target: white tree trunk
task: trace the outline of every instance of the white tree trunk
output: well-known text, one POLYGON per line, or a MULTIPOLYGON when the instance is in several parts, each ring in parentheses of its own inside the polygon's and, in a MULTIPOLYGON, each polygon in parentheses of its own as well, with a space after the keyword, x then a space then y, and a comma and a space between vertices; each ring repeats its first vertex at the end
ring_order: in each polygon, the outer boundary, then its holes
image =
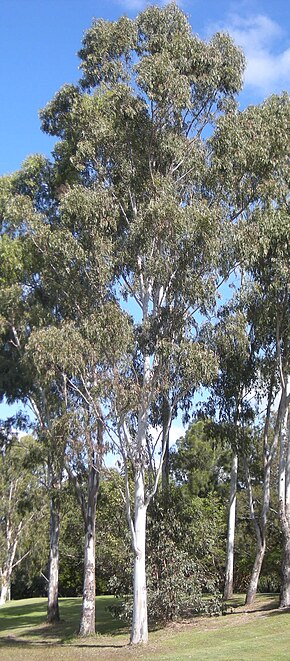
POLYGON ((60 617, 59 613, 58 592, 59 570, 59 545, 60 523, 60 507, 59 488, 57 485, 55 492, 52 492, 50 504, 50 545, 49 568, 48 602, 47 609, 47 619, 49 623, 59 622, 60 617))
POLYGON ((1 577, 1 581, 0 602, 0 606, 5 605, 6 602, 9 601, 10 595, 10 576, 8 571, 3 571, 1 577))
POLYGON ((147 508, 145 504, 144 481, 144 473, 140 470, 136 476, 135 481, 135 514, 134 525, 135 533, 134 566, 133 589, 133 616, 131 636, 131 644, 147 643, 148 639, 147 602, 146 573, 145 543, 146 537, 146 514, 147 508))
POLYGON ((269 393, 266 419, 264 433, 264 479, 262 507, 260 522, 256 519, 254 508, 254 503, 251 489, 249 483, 249 488, 250 510, 256 532, 257 548, 256 554, 246 598, 246 605, 251 605, 256 596, 259 579, 266 549, 266 532, 268 515, 270 504, 271 472, 272 464, 278 442, 281 423, 281 415, 283 411, 283 396, 281 396, 275 427, 273 440, 270 446, 268 436, 272 398, 272 388, 269 393))
MULTIPOLYGON (((0 594, 0 605, 5 604, 10 599, 11 577, 14 566, 14 561, 20 536, 23 528, 23 523, 21 520, 17 527, 13 531, 10 516, 7 517, 6 528, 6 557, 0 571, 0 581, 1 585, 0 594)), ((12 484, 11 489, 12 491, 12 484)))
POLYGON ((166 503, 166 497, 168 496, 169 480, 169 429, 170 409, 168 399, 164 395, 162 406, 162 451, 163 455, 162 470, 162 492, 165 505, 166 503))
POLYGON ((232 456, 231 477, 228 521, 227 542, 227 548, 226 567, 225 576, 224 599, 228 599, 232 597, 233 593, 233 579, 234 557, 235 522, 236 516, 236 498, 237 486, 238 464, 238 454, 234 451, 232 456))
POLYGON ((256 596, 258 585, 260 575, 265 553, 266 548, 266 544, 265 539, 261 538, 260 542, 257 546, 257 550, 253 567, 250 581, 247 593, 246 600, 246 605, 252 604, 256 596))
POLYGON ((84 577, 83 596, 79 635, 84 636, 95 635, 95 604, 96 590, 95 567, 95 529, 96 509, 98 486, 99 483, 98 474, 93 464, 90 469, 88 481, 88 497, 85 520, 85 537, 84 560, 84 577))
POLYGON ((285 403, 281 428, 280 443, 279 480, 279 511, 281 524, 283 544, 282 579, 280 599, 280 608, 286 608, 290 607, 290 425, 289 406, 290 376, 285 387, 285 403))

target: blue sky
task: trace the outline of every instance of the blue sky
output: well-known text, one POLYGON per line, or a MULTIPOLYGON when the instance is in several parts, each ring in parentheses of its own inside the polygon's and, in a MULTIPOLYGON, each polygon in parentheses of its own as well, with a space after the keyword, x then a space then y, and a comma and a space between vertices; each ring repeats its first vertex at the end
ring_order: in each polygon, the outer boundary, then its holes
MULTIPOLYGON (((19 168, 23 160, 29 153, 40 152, 49 154, 53 144, 52 139, 42 133, 39 127, 38 112, 64 83, 76 81, 78 77, 78 59, 76 54, 80 46, 83 33, 91 24, 93 17, 101 17, 112 20, 125 13, 132 17, 147 4, 142 0, 117 0, 109 2, 102 0, 0 0, 0 71, 2 92, 0 132, 0 175, 19 168)), ((269 94, 289 88, 290 72, 290 3, 286 0, 242 0, 238 3, 227 0, 183 0, 179 3, 189 16, 194 32, 207 39, 217 29, 227 29, 245 50, 248 61, 245 90, 241 98, 242 105, 259 102, 269 94)))
MULTIPOLYGON (((38 112, 64 83, 74 82, 79 78, 77 52, 80 47, 83 33, 91 24, 93 17, 113 20, 125 13, 131 17, 148 4, 142 0, 117 0, 113 1, 95 0, 0 0, 0 70, 2 97, 0 109, 0 175, 18 169, 27 155, 34 152, 49 154, 54 141, 40 131, 38 112)), ((286 0, 242 0, 238 2, 227 0, 182 0, 179 4, 188 15, 194 32, 207 39, 217 30, 221 29, 230 32, 238 44, 242 46, 247 58, 244 92, 241 97, 241 107, 253 103, 258 103, 271 93, 278 93, 289 88, 290 76, 290 3, 286 0)), ((0 417, 6 414, 6 406, 0 406, 0 417)))

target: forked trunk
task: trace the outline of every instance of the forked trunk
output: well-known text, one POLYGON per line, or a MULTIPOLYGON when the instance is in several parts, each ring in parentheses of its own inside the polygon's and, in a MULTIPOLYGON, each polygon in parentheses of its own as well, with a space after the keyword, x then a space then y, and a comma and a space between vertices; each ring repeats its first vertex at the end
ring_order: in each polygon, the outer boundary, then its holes
POLYGON ((95 566, 95 530, 96 510, 98 486, 99 483, 98 474, 94 463, 90 469, 88 481, 88 496, 85 519, 85 537, 84 560, 84 576, 83 595, 81 616, 79 632, 79 636, 89 636, 95 634, 95 603, 96 589, 95 566))
POLYGON ((230 497, 229 502, 228 530, 227 533, 227 552, 225 576, 224 599, 230 599, 233 595, 233 580, 234 558, 234 548, 235 530, 236 508, 237 477, 238 473, 238 456, 236 452, 233 452, 231 471, 230 497))
POLYGON ((49 623, 54 623, 59 621, 60 617, 59 611, 58 594, 59 568, 59 545, 60 523, 60 508, 59 485, 57 485, 55 492, 52 493, 50 505, 50 546, 49 569, 48 601, 47 612, 47 619, 49 623))
POLYGON ((148 639, 147 604, 146 572, 145 565, 146 560, 145 555, 146 523, 146 513, 147 509, 144 500, 144 473, 140 470, 137 475, 135 481, 135 518, 134 522, 135 534, 134 570, 133 583, 133 616, 131 636, 131 644, 147 643, 148 639))
POLYGON ((269 444, 269 429, 271 410, 273 395, 273 380, 269 389, 266 419, 265 418, 264 434, 263 450, 264 460, 264 480, 262 504, 262 509, 260 519, 256 518, 254 501, 251 484, 251 480, 247 464, 246 465, 246 470, 248 485, 250 513, 255 529, 257 544, 257 550, 246 598, 246 605, 252 604, 256 596, 259 579, 266 549, 266 541, 267 523, 270 504, 271 474, 272 463, 276 451, 280 433, 281 421, 281 417, 283 413, 283 392, 281 396, 275 425, 273 441, 269 444))

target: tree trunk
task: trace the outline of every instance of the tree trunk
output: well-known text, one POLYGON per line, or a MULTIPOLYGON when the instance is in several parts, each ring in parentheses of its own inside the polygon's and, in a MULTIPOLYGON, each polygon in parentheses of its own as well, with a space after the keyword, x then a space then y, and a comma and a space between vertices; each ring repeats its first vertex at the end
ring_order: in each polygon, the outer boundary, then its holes
POLYGON ((6 602, 9 601, 10 595, 10 577, 9 572, 5 572, 4 570, 1 576, 1 583, 0 602, 0 606, 5 605, 6 602))
POLYGON ((289 427, 290 423, 288 395, 289 389, 289 378, 285 395, 285 405, 283 418, 281 427, 280 444, 279 479, 279 511, 281 524, 283 544, 282 579, 280 598, 280 608, 286 608, 290 607, 290 432, 289 427))
POLYGON ((257 546, 257 551, 252 571, 251 579, 249 585, 245 605, 250 605, 254 600, 256 596, 260 574, 266 549, 266 535, 268 515, 270 504, 271 474, 272 465, 277 447, 280 434, 281 418, 283 414, 284 399, 283 392, 281 396, 275 425, 273 441, 269 444, 269 429, 271 410, 273 395, 273 379, 268 394, 268 400, 266 417, 264 429, 263 455, 264 467, 264 471, 262 507, 260 522, 256 517, 255 512, 254 501, 251 486, 251 481, 247 464, 246 467, 249 495, 249 502, 251 518, 253 522, 256 534, 257 546))
POLYGON ((130 643, 133 644, 147 643, 148 639, 147 604, 146 572, 145 565, 146 514, 147 509, 145 504, 144 481, 144 473, 140 470, 137 474, 135 480, 135 517, 134 521, 135 535, 133 591, 133 617, 130 643))
POLYGON ((232 457, 231 476, 230 493, 229 506, 228 527, 227 536, 227 552, 225 576, 224 599, 230 599, 233 595, 233 578, 234 556, 235 521, 236 517, 236 497, 237 485, 238 463, 238 456, 235 450, 232 457))
POLYGON ((84 565, 84 576, 83 595, 81 616, 79 632, 79 636, 89 636, 95 634, 95 605, 96 589, 95 566, 95 535, 96 525, 95 527, 97 497, 99 478, 95 465, 95 460, 90 468, 88 480, 88 494, 86 511, 85 530, 84 565))
POLYGON ((60 620, 58 597, 59 560, 59 545, 60 523, 60 497, 59 493, 60 485, 59 481, 55 486, 51 488, 52 492, 50 502, 50 545, 49 568, 48 602, 47 611, 47 619, 49 623, 54 623, 60 620))
POLYGON ((251 576, 246 598, 246 605, 252 604, 256 596, 258 584, 259 579, 264 558, 266 547, 265 538, 258 546, 254 563, 251 576))
POLYGON ((169 480, 169 428, 170 410, 169 403, 166 397, 163 397, 162 408, 162 451, 163 455, 162 472, 162 493, 164 498, 165 504, 167 499, 168 494, 169 480))
POLYGON ((289 530, 287 536, 283 535, 283 550, 282 573, 282 579, 280 595, 280 608, 290 608, 290 537, 289 530))
MULTIPOLYGON (((0 593, 0 606, 10 600, 11 580, 12 571, 15 566, 14 561, 19 540, 23 527, 23 521, 20 521, 17 527, 13 529, 10 515, 8 515, 6 523, 6 558, 1 568, 0 573, 1 590, 0 593)), ((19 564, 20 560, 15 564, 19 564)), ((12 484, 11 489, 12 491, 13 485, 12 484)))

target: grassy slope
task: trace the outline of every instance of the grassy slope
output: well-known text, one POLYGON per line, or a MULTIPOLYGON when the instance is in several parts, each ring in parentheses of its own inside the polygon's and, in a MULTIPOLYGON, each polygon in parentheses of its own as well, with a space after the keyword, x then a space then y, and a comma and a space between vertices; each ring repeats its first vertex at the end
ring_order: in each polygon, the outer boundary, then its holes
POLYGON ((46 601, 42 599, 25 600, 12 602, 0 610, 0 661, 87 661, 101 659, 107 661, 165 661, 260 661, 277 661, 290 658, 290 613, 276 610, 274 601, 269 598, 265 599, 260 598, 254 610, 248 613, 242 608, 235 609, 233 613, 221 618, 196 618, 192 622, 174 625, 162 630, 151 632, 148 647, 135 649, 128 646, 128 631, 125 625, 113 620, 106 607, 111 603, 111 597, 97 597, 97 620, 98 636, 84 640, 76 637, 80 607, 80 599, 61 599, 62 623, 53 627, 46 624, 46 601))

